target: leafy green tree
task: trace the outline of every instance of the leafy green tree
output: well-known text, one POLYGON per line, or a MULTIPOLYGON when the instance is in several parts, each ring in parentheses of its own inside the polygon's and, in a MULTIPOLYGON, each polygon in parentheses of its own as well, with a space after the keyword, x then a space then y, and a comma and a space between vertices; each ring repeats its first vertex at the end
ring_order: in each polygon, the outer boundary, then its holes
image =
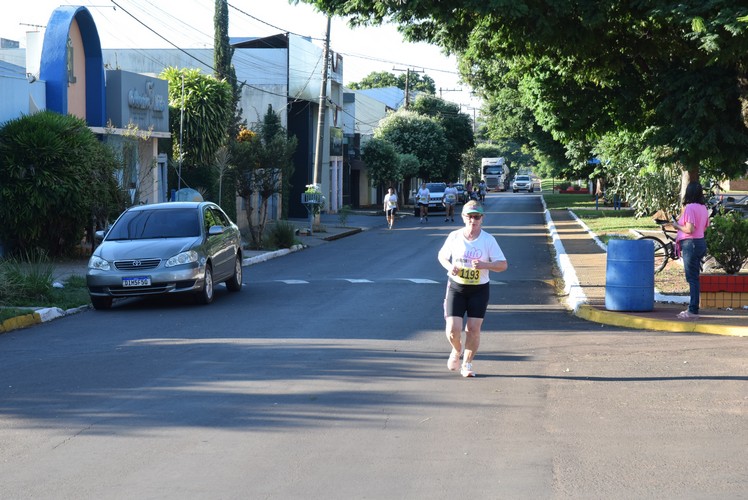
POLYGON ((395 185, 402 180, 402 173, 399 166, 400 160, 399 156, 393 144, 381 139, 371 138, 365 145, 362 152, 362 159, 366 164, 368 174, 374 185, 380 186, 395 185))
POLYGON ((394 74, 389 72, 381 71, 383 72, 372 72, 359 82, 352 82, 348 84, 348 87, 354 90, 361 90, 375 88, 396 87, 405 90, 407 81, 407 86, 410 91, 418 91, 433 95, 436 90, 435 81, 429 75, 414 72, 394 74))
POLYGON ((411 154, 417 158, 419 162, 418 176, 424 179, 445 179, 447 172, 447 148, 444 128, 440 125, 436 119, 406 110, 400 110, 390 114, 381 121, 379 126, 374 132, 374 138, 383 140, 392 144, 398 153, 404 153, 411 154))
POLYGON ((638 135, 623 132, 616 134, 608 134, 597 143, 594 152, 596 157, 602 159, 595 175, 605 179, 606 192, 608 196, 618 195, 622 200, 627 201, 638 217, 650 215, 661 209, 671 214, 677 213, 680 206, 678 186, 681 180, 680 170, 676 164, 659 165, 654 151, 643 146, 643 139, 638 135))
POLYGON ((682 2, 620 2, 616 0, 514 0, 510 2, 398 2, 323 0, 308 0, 323 11, 348 17, 353 24, 394 22, 408 40, 432 42, 459 56, 463 77, 476 89, 502 86, 491 61, 501 60, 519 82, 523 101, 530 107, 537 123, 565 146, 572 141, 590 145, 607 133, 623 131, 642 135, 647 148, 662 149, 666 154, 657 156, 658 164, 675 163, 687 171, 694 180, 702 169, 713 175, 730 177, 744 172, 748 152, 748 130, 746 126, 747 64, 748 41, 745 5, 728 0, 690 0, 682 2))
POLYGON ((447 149, 446 154, 446 166, 443 179, 455 181, 459 179, 461 171, 461 157, 463 153, 474 145, 474 137, 471 117, 465 113, 461 113, 459 105, 443 100, 432 95, 422 95, 417 97, 415 102, 411 105, 410 110, 423 115, 433 117, 442 127, 445 131, 449 131, 445 136, 447 149))
POLYGON ((6 122, 0 129, 0 218, 0 238, 11 251, 29 254, 40 248, 53 257, 69 254, 80 241, 86 228, 94 217, 112 217, 120 212, 122 199, 115 175, 118 164, 111 150, 97 139, 83 120, 73 116, 45 111, 6 122))
POLYGON ((237 194, 244 199, 245 211, 249 225, 253 248, 263 248, 263 240, 267 217, 268 202, 273 195, 290 191, 289 181, 293 171, 292 157, 297 147, 297 138, 288 136, 286 130, 281 124, 280 119, 269 105, 262 122, 256 125, 253 130, 242 129, 236 141, 231 143, 231 157, 236 169, 237 194), (259 199, 256 205, 255 198, 259 199))
POLYGON ((169 67, 160 76, 169 82, 170 125, 174 139, 175 151, 174 157, 178 156, 180 129, 182 129, 182 143, 183 167, 210 166, 218 148, 225 144, 227 139, 227 125, 233 113, 233 105, 232 89, 229 83, 201 73, 199 69, 181 69, 169 67), (181 111, 184 107, 184 118, 183 129, 181 122, 181 111), (181 91, 184 82, 184 93, 181 91))
POLYGON ((409 178, 417 176, 420 167, 420 163, 418 159, 415 155, 407 153, 398 154, 398 162, 400 166, 400 171, 403 178, 409 178))

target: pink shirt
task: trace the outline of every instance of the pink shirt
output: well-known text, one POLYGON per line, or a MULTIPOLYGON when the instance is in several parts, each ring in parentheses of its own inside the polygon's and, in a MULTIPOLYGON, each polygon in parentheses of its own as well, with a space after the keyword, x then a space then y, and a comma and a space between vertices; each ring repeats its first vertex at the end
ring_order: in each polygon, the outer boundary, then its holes
POLYGON ((697 239, 704 238, 704 233, 709 221, 709 215, 708 210, 705 205, 697 203, 691 203, 686 205, 682 215, 678 221, 679 226, 684 226, 690 222, 693 226, 693 232, 689 234, 679 230, 677 234, 676 240, 691 239, 697 239))

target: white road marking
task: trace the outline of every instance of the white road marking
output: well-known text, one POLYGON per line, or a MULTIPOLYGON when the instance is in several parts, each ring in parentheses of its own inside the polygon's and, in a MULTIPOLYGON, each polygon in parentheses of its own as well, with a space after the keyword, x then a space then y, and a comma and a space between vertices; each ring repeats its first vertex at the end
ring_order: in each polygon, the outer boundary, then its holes
POLYGON ((309 282, 304 280, 276 280, 287 284, 291 285, 302 284, 309 284, 309 282))

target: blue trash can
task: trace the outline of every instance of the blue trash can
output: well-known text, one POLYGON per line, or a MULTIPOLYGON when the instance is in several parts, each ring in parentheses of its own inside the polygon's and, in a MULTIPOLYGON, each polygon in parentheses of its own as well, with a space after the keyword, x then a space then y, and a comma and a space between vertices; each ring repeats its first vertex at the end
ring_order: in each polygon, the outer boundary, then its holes
POLYGON ((607 252, 605 303, 606 309, 613 311, 650 311, 654 309, 654 243, 650 240, 609 240, 607 252))

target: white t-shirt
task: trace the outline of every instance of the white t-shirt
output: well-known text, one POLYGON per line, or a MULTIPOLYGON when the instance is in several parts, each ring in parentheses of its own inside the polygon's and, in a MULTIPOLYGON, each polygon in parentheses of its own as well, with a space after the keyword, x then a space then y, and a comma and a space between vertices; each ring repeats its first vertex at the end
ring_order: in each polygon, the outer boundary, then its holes
POLYGON ((458 191, 455 187, 447 187, 444 192, 444 202, 447 204, 456 204, 457 201, 458 191))
POLYGON ((472 285, 489 283, 489 269, 473 270, 471 262, 476 259, 483 262, 494 262, 506 259, 495 238, 483 229, 476 240, 470 241, 464 237, 464 227, 450 233, 438 253, 439 258, 448 258, 452 263, 460 268, 460 272, 456 276, 448 272, 449 278, 457 283, 472 285))
POLYGON ((398 199, 396 194, 387 194, 384 198, 384 204, 387 210, 394 209, 396 209, 398 204, 398 199))
POLYGON ((424 188, 420 188, 417 195, 418 199, 418 202, 424 204, 428 204, 429 202, 430 193, 428 189, 424 188))

